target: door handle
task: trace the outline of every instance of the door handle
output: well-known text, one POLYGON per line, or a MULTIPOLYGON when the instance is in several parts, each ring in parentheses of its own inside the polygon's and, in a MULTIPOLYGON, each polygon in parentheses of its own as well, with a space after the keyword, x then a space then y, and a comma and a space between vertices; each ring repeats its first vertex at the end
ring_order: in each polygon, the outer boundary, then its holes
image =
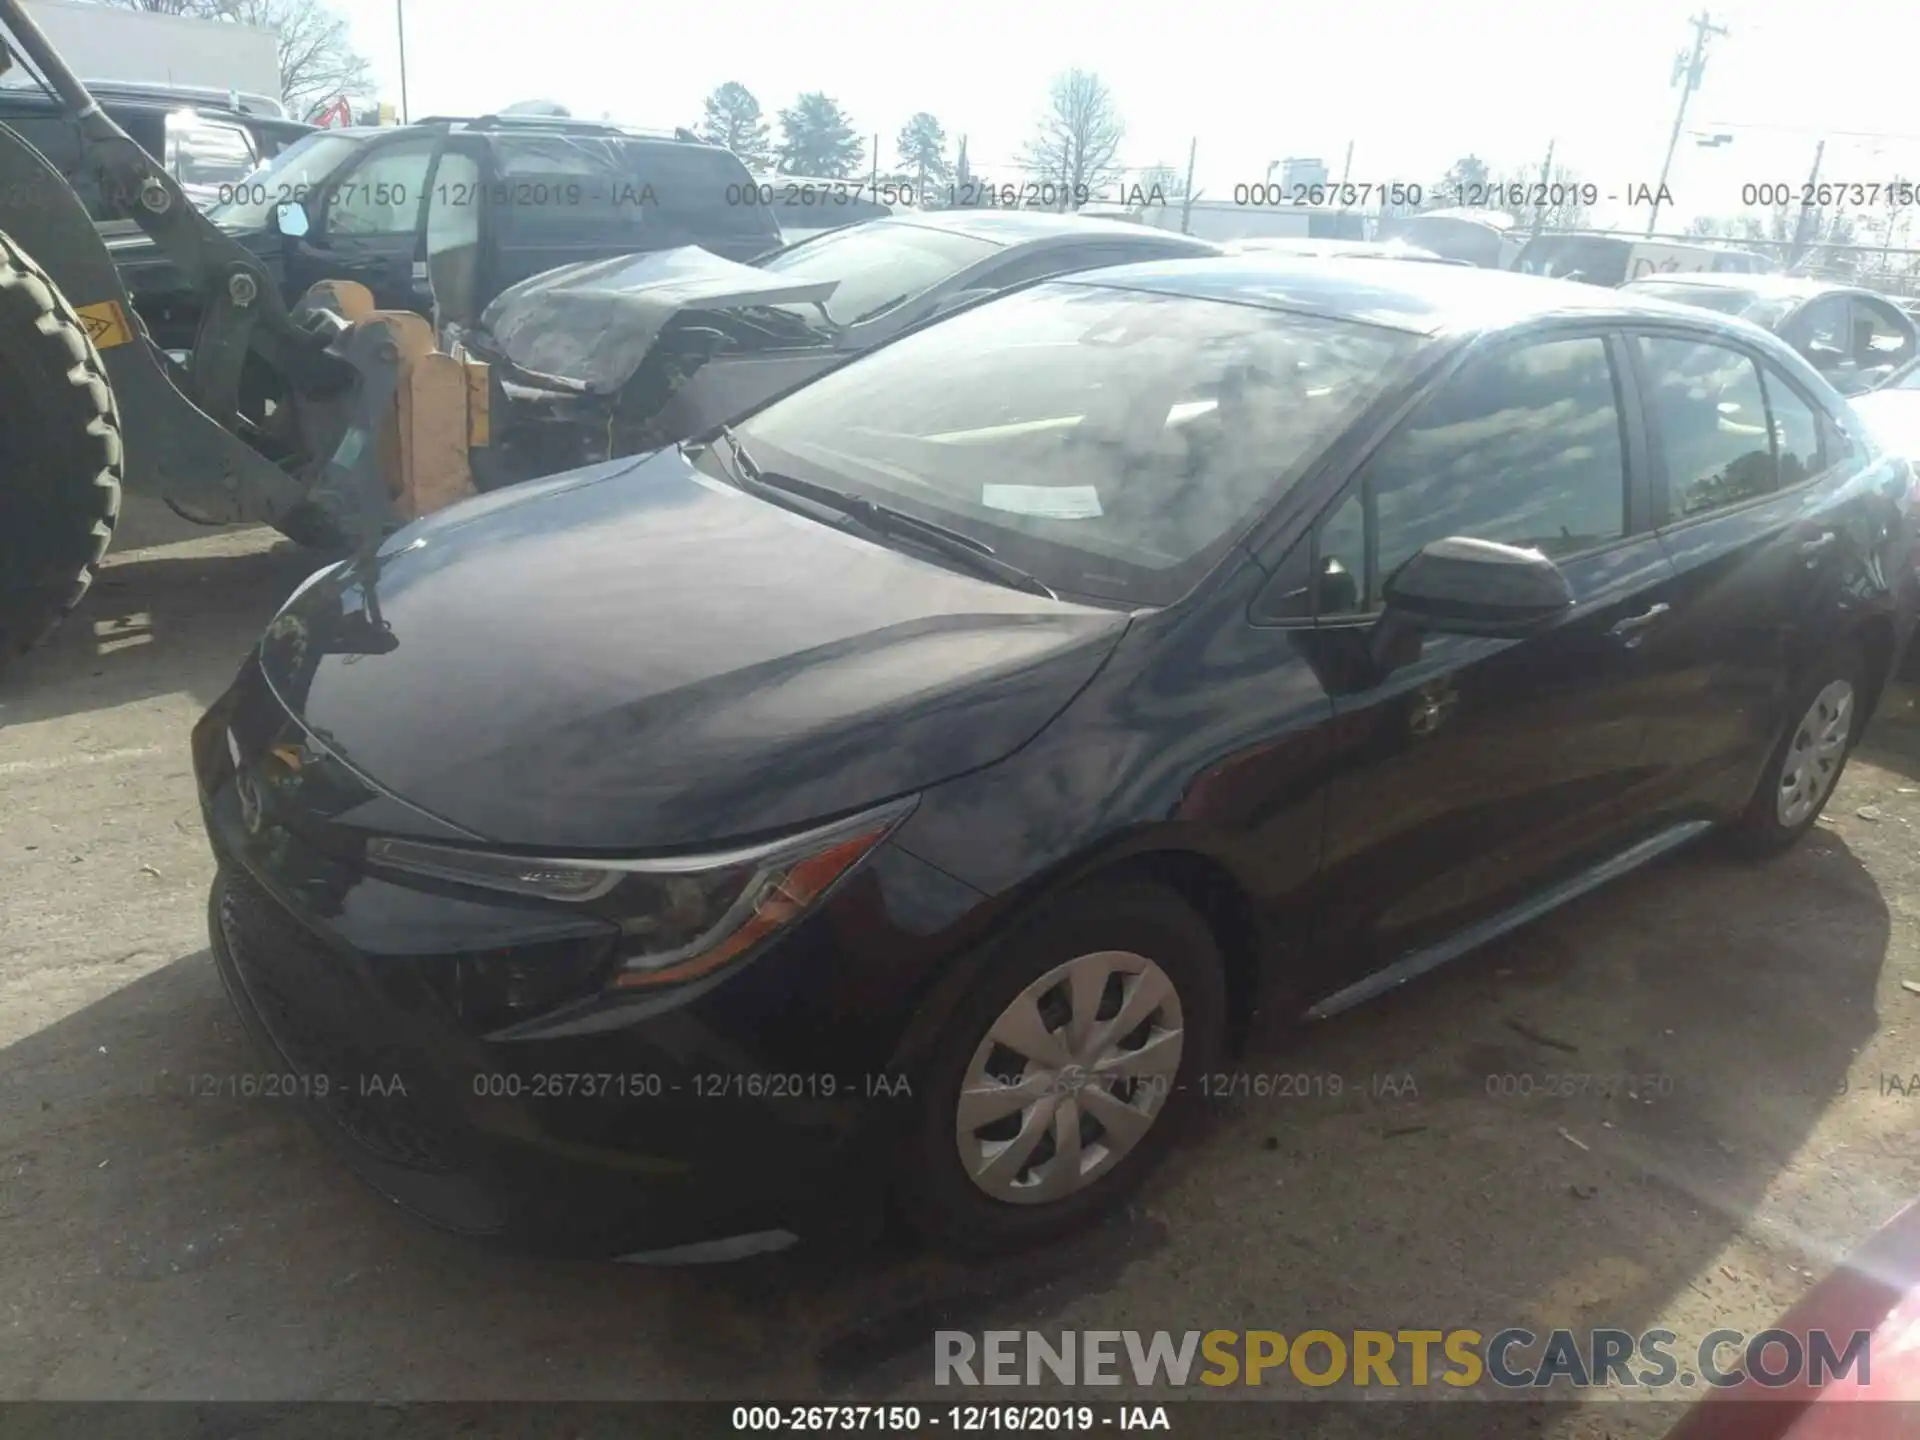
POLYGON ((1641 614, 1621 620, 1611 627, 1609 634, 1616 637, 1638 637, 1639 633, 1652 626, 1670 611, 1670 606, 1663 602, 1657 603, 1641 614))
POLYGON ((1838 536, 1836 531, 1825 531, 1818 538, 1801 543, 1799 548, 1802 555, 1809 556, 1816 556, 1823 553, 1838 541, 1838 536))

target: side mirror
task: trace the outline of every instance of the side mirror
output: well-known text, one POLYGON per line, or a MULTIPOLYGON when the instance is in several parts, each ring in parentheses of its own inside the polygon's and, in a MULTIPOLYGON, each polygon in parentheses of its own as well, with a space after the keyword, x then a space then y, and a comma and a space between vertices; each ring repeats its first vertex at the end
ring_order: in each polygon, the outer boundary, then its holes
POLYGON ((281 235, 291 238, 302 238, 308 233, 309 225, 308 217, 304 207, 295 202, 281 202, 274 212, 276 228, 281 235))
POLYGON ((1467 537, 1451 537, 1431 542, 1402 565, 1384 585, 1386 616, 1434 632, 1513 638, 1524 636, 1568 611, 1575 600, 1565 573, 1541 552, 1467 537))

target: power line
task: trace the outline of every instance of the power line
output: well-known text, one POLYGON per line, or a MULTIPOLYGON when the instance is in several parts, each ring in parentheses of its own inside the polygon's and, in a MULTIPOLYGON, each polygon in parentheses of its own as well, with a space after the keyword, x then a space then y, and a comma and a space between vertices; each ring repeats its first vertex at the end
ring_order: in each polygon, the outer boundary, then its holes
POLYGON ((1708 123, 1704 122, 1694 128, 1701 131, 1724 131, 1733 130, 1760 131, 1790 135, 1848 138, 1862 140, 1920 142, 1920 136, 1888 132, 1859 132, 1829 129, 1822 127, 1800 127, 1768 124, 1759 122, 1732 122, 1719 121, 1708 123))

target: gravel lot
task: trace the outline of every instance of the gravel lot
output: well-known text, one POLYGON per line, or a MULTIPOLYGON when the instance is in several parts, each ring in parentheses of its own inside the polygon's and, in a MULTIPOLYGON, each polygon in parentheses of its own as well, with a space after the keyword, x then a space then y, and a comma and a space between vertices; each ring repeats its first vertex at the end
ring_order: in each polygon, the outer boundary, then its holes
MULTIPOLYGON (((280 1101, 189 1096, 188 1077, 257 1069, 205 950, 204 898, 211 867, 193 796, 185 733, 310 559, 263 530, 198 531, 135 507, 117 557, 57 641, 0 680, 0 1276, 0 1398, 365 1399, 747 1398, 928 1393, 933 1326, 1143 1329, 1578 1326, 1761 1329, 1920 1188, 1919 1055, 1920 890, 1920 737, 1911 696, 1897 693, 1814 835, 1788 858, 1754 869, 1702 848, 1645 871, 1388 999, 1301 1035, 1262 1033, 1246 1068, 1342 1076, 1342 1097, 1231 1101, 1147 1191, 1137 1209, 1066 1252, 971 1270, 923 1255, 785 1256, 714 1270, 563 1265, 499 1256, 425 1230, 356 1185, 280 1101), (1662 1076, 1638 1096, 1491 1097, 1487 1076, 1569 1074, 1662 1076), (1400 1095, 1369 1098, 1368 1076, 1393 1076, 1400 1095)), ((1658 1435, 1670 1412, 1606 1404, 1608 1435, 1658 1435)))

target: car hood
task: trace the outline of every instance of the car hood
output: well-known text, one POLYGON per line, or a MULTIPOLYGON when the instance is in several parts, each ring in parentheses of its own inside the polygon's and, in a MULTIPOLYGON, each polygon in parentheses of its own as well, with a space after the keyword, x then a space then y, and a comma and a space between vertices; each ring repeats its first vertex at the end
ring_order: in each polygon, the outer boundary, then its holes
POLYGON ((675 449, 510 488, 448 509, 399 531, 379 549, 311 579, 274 620, 259 649, 262 669, 282 702, 339 758, 381 788, 484 840, 564 852, 668 850, 777 833, 912 792, 1003 758, 1035 736, 1092 678, 1127 626, 1126 615, 1010 590, 862 540, 705 478, 675 449))
POLYGON ((495 352, 526 372, 572 379, 597 394, 614 394, 628 383, 669 326, 680 317, 750 306, 823 302, 837 287, 837 281, 792 281, 689 245, 677 249, 584 262, 541 273, 503 291, 484 311, 480 325, 495 352))

